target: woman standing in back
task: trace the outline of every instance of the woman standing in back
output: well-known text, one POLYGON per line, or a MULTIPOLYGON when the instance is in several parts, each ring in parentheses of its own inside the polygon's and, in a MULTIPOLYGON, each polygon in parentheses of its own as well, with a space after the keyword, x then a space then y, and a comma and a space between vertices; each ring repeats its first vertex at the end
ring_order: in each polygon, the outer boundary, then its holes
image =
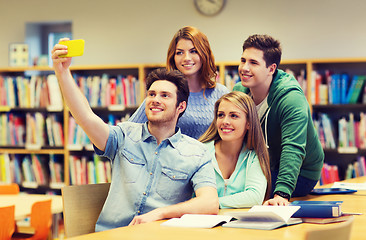
MULTIPOLYGON (((179 29, 171 41, 168 49, 167 58, 167 69, 172 70, 179 70, 184 74, 188 82, 190 92, 187 109, 183 115, 179 120, 177 125, 181 130, 182 133, 197 139, 207 130, 213 119, 213 114, 215 102, 223 95, 230 92, 225 86, 216 82, 216 67, 214 58, 207 37, 195 27, 188 26, 179 29)), ((143 122, 147 121, 145 113, 145 100, 128 121, 137 122, 143 122)))

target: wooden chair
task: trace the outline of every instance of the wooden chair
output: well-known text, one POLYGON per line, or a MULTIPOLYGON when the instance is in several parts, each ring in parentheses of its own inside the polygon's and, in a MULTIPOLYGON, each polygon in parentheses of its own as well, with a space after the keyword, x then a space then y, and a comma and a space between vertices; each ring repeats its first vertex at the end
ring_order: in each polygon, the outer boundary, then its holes
POLYGON ((65 234, 67 238, 84 234, 95 232, 95 225, 103 206, 109 191, 110 183, 103 183, 99 184, 94 184, 80 185, 66 186, 62 188, 64 222, 65 234))
POLYGON ((10 240, 13 233, 15 229, 15 205, 10 205, 12 206, 0 207, 0 240, 10 240))
POLYGON ((21 240, 19 239, 26 240, 24 239, 31 240, 46 240, 51 232, 50 230, 51 228, 52 222, 51 203, 52 199, 47 200, 35 202, 32 206, 30 218, 30 229, 33 229, 33 233, 29 233, 28 229, 26 234, 17 229, 13 235, 12 239, 21 240))
POLYGON ((333 224, 330 226, 324 226, 324 228, 320 228, 309 230, 309 231, 305 233, 305 240, 323 240, 327 239, 332 240, 348 240, 350 239, 352 223, 354 218, 353 217, 348 220, 344 222, 335 224, 333 224))
POLYGON ((12 183, 8 184, 0 184, 0 194, 18 194, 20 190, 19 189, 19 185, 15 183, 12 183))

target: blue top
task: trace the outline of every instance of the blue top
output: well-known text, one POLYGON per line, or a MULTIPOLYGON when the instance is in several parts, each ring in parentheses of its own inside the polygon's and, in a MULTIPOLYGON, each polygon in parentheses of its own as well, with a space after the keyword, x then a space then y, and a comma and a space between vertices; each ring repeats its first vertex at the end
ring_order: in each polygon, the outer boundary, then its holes
POLYGON ((220 208, 238 208, 251 207, 255 205, 262 205, 265 196, 267 185, 267 181, 264 175, 255 151, 247 150, 244 145, 240 154, 234 171, 227 181, 227 186, 225 186, 225 181, 219 168, 215 155, 215 150, 214 141, 206 143, 206 144, 212 157, 213 164, 215 171, 218 195, 219 197, 220 208))
MULTIPOLYGON (((214 106, 216 101, 223 95, 229 92, 229 91, 223 84, 217 83, 215 88, 209 88, 204 91, 202 90, 199 92, 190 92, 187 108, 185 112, 178 121, 177 126, 181 129, 182 133, 194 138, 197 139, 206 131, 213 120, 214 116, 214 106)), ((133 122, 142 123, 146 122, 147 118, 145 112, 145 101, 140 105, 140 106, 130 118, 129 121, 133 122)))
POLYGON ((211 156, 204 145, 196 140, 181 134, 178 127, 175 134, 158 145, 156 139, 148 132, 147 123, 141 124, 125 122, 112 127, 109 127, 110 131, 106 146, 105 153, 95 147, 96 153, 110 159, 112 163, 112 179, 109 193, 96 225, 96 231, 100 231, 125 226, 129 224, 135 215, 141 215, 151 211, 157 208, 175 204, 191 199, 193 192, 202 187, 211 186, 216 188, 214 172, 211 162, 211 156))

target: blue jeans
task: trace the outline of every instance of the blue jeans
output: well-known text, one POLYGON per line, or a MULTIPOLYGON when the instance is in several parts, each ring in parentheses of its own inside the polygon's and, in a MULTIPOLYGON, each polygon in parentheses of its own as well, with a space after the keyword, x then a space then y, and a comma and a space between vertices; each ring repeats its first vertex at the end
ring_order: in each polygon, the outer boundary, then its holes
MULTIPOLYGON (((311 192, 315 186, 317 182, 317 181, 306 178, 299 175, 295 189, 291 196, 292 197, 300 197, 305 196, 311 192)), ((271 197, 273 197, 273 193, 276 185, 276 182, 279 171, 277 170, 273 171, 271 171, 272 179, 272 190, 271 197)))

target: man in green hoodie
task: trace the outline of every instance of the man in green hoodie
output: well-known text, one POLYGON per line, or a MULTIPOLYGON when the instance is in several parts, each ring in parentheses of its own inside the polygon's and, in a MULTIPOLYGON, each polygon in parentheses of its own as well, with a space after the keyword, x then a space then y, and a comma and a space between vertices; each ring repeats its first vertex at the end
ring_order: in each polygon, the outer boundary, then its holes
POLYGON ((243 43, 243 51, 238 69, 241 81, 234 86, 233 91, 241 91, 251 95, 256 105, 257 110, 265 140, 270 154, 272 181, 272 198, 264 203, 266 205, 287 205, 290 198, 293 197, 305 196, 313 189, 320 177, 324 159, 324 154, 313 123, 309 105, 303 91, 295 78, 291 75, 277 68, 280 63, 282 54, 280 44, 278 41, 267 35, 252 35, 243 43))

